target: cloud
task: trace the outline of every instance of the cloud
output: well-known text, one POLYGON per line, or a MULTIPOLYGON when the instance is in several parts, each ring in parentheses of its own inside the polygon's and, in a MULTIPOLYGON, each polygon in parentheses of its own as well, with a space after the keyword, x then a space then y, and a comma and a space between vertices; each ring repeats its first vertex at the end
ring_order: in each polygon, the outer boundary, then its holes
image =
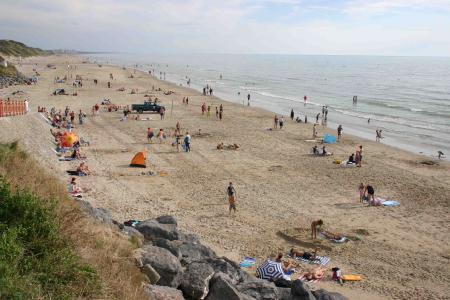
POLYGON ((0 38, 10 38, 48 49, 59 48, 100 51, 157 52, 274 53, 307 54, 348 54, 441 55, 450 53, 450 39, 444 28, 450 28, 449 1, 437 0, 393 0, 389 1, 379 0, 368 1, 358 0, 339 1, 323 0, 316 1, 308 0, 230 0, 226 1, 212 0, 131 0, 127 1, 115 0, 78 1, 48 0, 3 0, 0 16, 0 38), (401 11, 400 16, 391 17, 393 11, 401 11))

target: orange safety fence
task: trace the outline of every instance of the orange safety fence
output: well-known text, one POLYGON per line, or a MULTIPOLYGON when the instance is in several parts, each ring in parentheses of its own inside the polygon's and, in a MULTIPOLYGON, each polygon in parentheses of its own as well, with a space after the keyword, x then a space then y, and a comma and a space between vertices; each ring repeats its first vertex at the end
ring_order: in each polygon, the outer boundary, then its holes
POLYGON ((9 100, 1 100, 0 98, 0 117, 14 116, 19 115, 24 115, 26 112, 26 108, 25 101, 9 100))

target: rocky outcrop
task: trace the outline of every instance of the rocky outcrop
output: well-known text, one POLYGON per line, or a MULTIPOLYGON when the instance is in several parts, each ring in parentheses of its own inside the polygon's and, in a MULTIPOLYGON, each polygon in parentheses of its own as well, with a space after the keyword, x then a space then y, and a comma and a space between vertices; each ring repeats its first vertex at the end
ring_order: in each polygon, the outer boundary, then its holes
POLYGON ((161 238, 169 240, 177 240, 178 236, 177 225, 175 224, 166 224, 160 223, 156 220, 146 220, 136 225, 136 229, 144 235, 147 240, 152 240, 157 238, 161 238))
POLYGON ((157 283, 158 285, 162 285, 177 288, 181 282, 182 272, 182 268, 180 263, 178 259, 172 254, 168 250, 158 247, 151 245, 144 245, 142 248, 142 255, 141 260, 143 265, 149 264, 161 277, 157 283))
POLYGON ((311 292, 315 295, 315 296, 317 300, 348 300, 348 298, 338 293, 333 292, 329 292, 325 290, 321 289, 319 290, 311 292))
POLYGON ((147 292, 149 296, 149 299, 154 300, 183 300, 185 299, 181 291, 177 289, 163 286, 149 285, 147 288, 147 292))
POLYGON ((139 240, 144 244, 137 253, 137 263, 151 284, 147 287, 149 299, 156 300, 179 300, 183 299, 230 300, 346 300, 347 298, 338 293, 332 293, 322 290, 311 292, 308 286, 301 281, 289 282, 289 285, 270 282, 253 277, 241 269, 239 265, 225 257, 218 257, 214 251, 201 243, 197 235, 180 232, 177 228, 177 221, 174 217, 167 215, 139 222, 135 221, 131 222, 134 227, 116 223, 107 211, 92 207, 88 202, 80 201, 87 212, 100 221, 108 224, 117 225, 126 234, 139 240))
POLYGON ((180 288, 183 292, 187 296, 192 299, 204 299, 208 295, 209 289, 209 283, 215 272, 213 268, 206 262, 194 262, 189 264, 183 275, 180 288))

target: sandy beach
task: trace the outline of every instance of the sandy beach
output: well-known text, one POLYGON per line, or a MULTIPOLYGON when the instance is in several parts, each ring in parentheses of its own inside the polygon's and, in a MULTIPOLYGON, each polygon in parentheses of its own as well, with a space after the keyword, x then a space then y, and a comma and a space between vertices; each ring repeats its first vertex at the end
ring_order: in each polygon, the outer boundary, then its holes
MULTIPOLYGON (((449 299, 450 288, 450 210, 450 163, 412 154, 383 144, 345 135, 339 143, 327 146, 332 156, 316 157, 309 154, 316 142, 311 142, 313 124, 298 124, 286 119, 283 130, 266 130, 273 125, 273 113, 261 109, 234 104, 156 79, 145 73, 113 66, 82 63, 82 58, 74 56, 51 56, 24 59, 18 69, 30 76, 34 67, 41 75, 37 85, 9 87, 0 91, 0 98, 12 97, 11 92, 22 89, 30 100, 30 113, 25 116, 0 119, 0 143, 18 139, 30 154, 46 168, 66 182, 71 178, 65 172, 76 168, 77 162, 60 162, 55 153, 49 124, 37 110, 38 106, 63 110, 68 105, 75 113, 82 109, 88 116, 84 124, 73 129, 77 134, 90 142, 90 146, 81 148, 94 175, 79 178, 80 186, 91 189, 83 197, 94 206, 108 209, 119 222, 131 219, 143 220, 166 213, 176 216, 181 228, 197 234, 218 253, 239 262, 244 256, 256 257, 260 261, 281 251, 287 253, 291 247, 311 251, 318 246, 319 254, 332 258, 326 269, 338 266, 347 274, 363 275, 363 281, 340 285, 330 280, 331 270, 326 278, 312 287, 340 292, 352 299, 449 299), (108 97, 116 106, 143 103, 145 94, 156 96, 166 108, 165 120, 161 120, 158 114, 144 114, 140 120, 121 121, 122 111, 108 112, 102 109, 98 116, 92 116, 91 107, 108 97), (188 130, 192 137, 191 153, 179 152, 171 145, 175 138, 169 137, 162 143, 155 141, 149 144, 145 135, 150 126, 156 133, 161 127, 170 135, 179 120, 184 134, 188 130), (358 186, 362 182, 374 186, 376 197, 400 201, 399 207, 371 207, 359 203, 358 186), (324 220, 324 229, 348 236, 350 240, 342 245, 323 239, 311 240, 309 229, 312 220, 324 220), (333 163, 335 159, 346 159, 360 144, 365 148, 362 168, 345 168, 333 163), (237 190, 237 213, 229 215, 226 188, 231 180, 237 190), (129 163, 136 152, 148 150, 147 169, 130 168, 129 163), (54 77, 68 75, 67 64, 73 66, 70 72, 73 78, 62 84, 54 84, 54 77), (65 88, 70 94, 77 90, 78 96, 49 96, 56 88, 65 88), (220 142, 240 145, 239 150, 216 150, 220 142), (204 102, 212 107, 210 117, 202 115, 200 106, 204 102), (83 77, 83 88, 71 87, 76 74, 83 77), (215 115, 215 106, 224 106, 224 118, 220 122, 215 115), (106 86, 111 72, 114 76, 111 89, 106 86), (182 103, 183 97, 189 97, 189 106, 182 103), (56 64, 56 69, 46 68, 47 63, 56 64), (152 170, 156 175, 141 174, 152 170), (170 91, 175 93, 166 95, 161 91, 170 91), (152 91, 152 86, 163 90, 152 91), (138 94, 129 93, 137 88, 138 94)), ((318 125, 319 136, 335 132, 318 125)), ((304 270, 312 266, 300 265, 304 270)))

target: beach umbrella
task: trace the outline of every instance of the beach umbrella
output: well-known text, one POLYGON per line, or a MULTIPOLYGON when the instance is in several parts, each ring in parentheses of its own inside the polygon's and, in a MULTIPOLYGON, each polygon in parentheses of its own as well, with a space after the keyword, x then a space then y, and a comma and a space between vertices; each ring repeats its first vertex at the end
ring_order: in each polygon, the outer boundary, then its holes
POLYGON ((280 263, 275 262, 270 260, 267 260, 257 268, 256 273, 257 277, 262 279, 271 280, 283 277, 283 271, 280 263))

